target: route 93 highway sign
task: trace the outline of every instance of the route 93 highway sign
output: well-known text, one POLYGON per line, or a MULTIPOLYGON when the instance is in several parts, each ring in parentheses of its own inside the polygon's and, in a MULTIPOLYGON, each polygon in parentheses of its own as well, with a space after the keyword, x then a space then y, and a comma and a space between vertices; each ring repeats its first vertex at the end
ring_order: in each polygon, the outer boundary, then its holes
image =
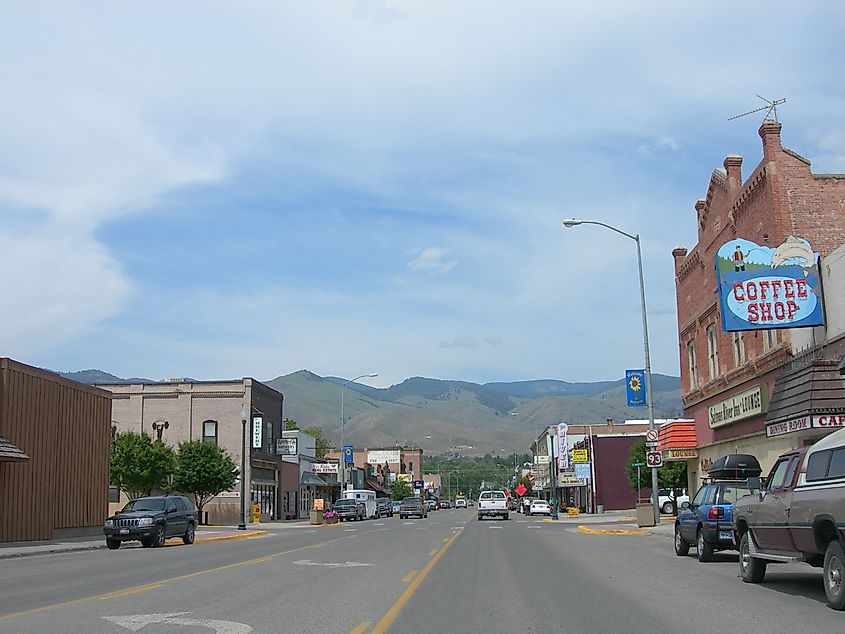
POLYGON ((646 453, 646 463, 649 468, 658 468, 663 466, 663 462, 662 453, 658 451, 650 451, 646 453))

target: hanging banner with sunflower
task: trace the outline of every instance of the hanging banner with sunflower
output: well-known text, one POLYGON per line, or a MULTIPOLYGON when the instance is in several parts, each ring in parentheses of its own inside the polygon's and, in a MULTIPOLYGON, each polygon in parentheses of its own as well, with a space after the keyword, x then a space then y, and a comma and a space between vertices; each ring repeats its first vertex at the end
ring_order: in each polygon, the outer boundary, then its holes
POLYGON ((627 403, 627 407, 636 407, 647 406, 646 397, 646 389, 645 370, 626 370, 626 375, 625 379, 627 403))

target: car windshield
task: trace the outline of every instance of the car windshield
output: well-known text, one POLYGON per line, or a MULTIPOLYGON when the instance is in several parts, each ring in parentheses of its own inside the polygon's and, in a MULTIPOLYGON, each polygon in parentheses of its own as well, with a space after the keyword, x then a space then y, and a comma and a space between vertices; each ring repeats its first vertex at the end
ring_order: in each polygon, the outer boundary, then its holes
POLYGON ((135 511, 160 511, 164 509, 164 500, 160 499, 138 498, 127 503, 123 509, 124 512, 135 511))
POLYGON ((335 506, 350 506, 355 505, 355 500, 349 499, 341 499, 341 500, 336 501, 335 506))
POLYGON ((403 499, 403 503, 409 503, 414 504, 418 502, 420 498, 413 497, 409 497, 411 498, 407 498, 403 499))

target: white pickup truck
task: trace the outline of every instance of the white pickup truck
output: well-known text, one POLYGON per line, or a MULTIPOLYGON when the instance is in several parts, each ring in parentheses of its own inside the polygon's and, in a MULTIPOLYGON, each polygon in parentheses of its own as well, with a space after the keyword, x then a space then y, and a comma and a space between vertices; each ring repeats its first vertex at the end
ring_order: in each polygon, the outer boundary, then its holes
POLYGON ((497 516, 507 520, 509 519, 506 494, 502 491, 482 491, 479 497, 477 514, 479 522, 484 516, 497 516))

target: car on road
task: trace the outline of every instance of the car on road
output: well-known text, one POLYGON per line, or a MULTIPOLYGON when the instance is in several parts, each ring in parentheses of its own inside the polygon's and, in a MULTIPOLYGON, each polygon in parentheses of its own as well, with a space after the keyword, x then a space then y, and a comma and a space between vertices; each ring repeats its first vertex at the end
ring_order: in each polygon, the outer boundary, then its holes
POLYGON ((393 500, 391 504, 391 516, 395 514, 400 513, 401 507, 401 502, 397 500, 393 500))
POLYGON ((378 515, 381 517, 393 517, 393 508, 391 500, 387 498, 377 498, 378 515))
POLYGON ((340 521, 349 520, 363 520, 366 516, 366 510, 364 504, 357 500, 350 498, 344 498, 336 501, 333 505, 332 510, 338 514, 340 521))
POLYGON ((708 477, 696 493, 691 502, 684 502, 675 521, 674 534, 675 553, 679 556, 686 556, 691 546, 696 545, 699 562, 707 562, 712 560, 714 552, 724 550, 735 550, 739 547, 734 538, 732 509, 734 504, 741 498, 752 493, 753 481, 759 478, 761 470, 757 459, 753 456, 745 454, 731 454, 715 461, 708 472, 708 477), (752 484, 748 484, 751 477, 752 484))
POLYGON ((428 499, 430 500, 426 500, 426 506, 428 511, 435 511, 439 509, 438 503, 436 499, 428 499))
POLYGON ((507 498, 503 490, 492 490, 490 491, 483 491, 479 494, 477 517, 479 521, 486 517, 500 517, 506 520, 510 519, 507 504, 507 498))
POLYGON ((689 497, 686 489, 678 490, 674 490, 666 488, 658 489, 658 503, 661 513, 666 515, 673 514, 676 508, 680 508, 684 502, 689 502, 689 497))
POLYGON ((465 497, 460 496, 455 498, 455 508, 467 508, 467 501, 465 497))
POLYGON ((426 502, 419 497, 414 496, 405 498, 402 500, 400 508, 400 518, 405 519, 412 516, 422 518, 426 518, 428 513, 426 502))
POLYGON ((451 502, 448 500, 441 500, 440 503, 441 509, 450 509, 451 507, 451 502))
POLYGON ((531 504, 529 508, 529 516, 537 515, 541 514, 551 516, 552 514, 552 510, 550 505, 546 500, 536 499, 531 504))
POLYGON ((740 576, 746 583, 759 583, 764 580, 767 564, 801 562, 823 569, 822 579, 829 607, 838 610, 845 610, 845 530, 845 429, 826 436, 811 446, 794 449, 779 456, 769 473, 766 483, 757 494, 746 497, 736 503, 734 511, 735 536, 739 543, 740 556, 739 560, 740 576))
POLYGON ((195 532, 198 521, 198 514, 190 500, 182 495, 167 495, 139 497, 128 502, 122 510, 106 519, 103 528, 107 547, 113 550, 119 548, 123 541, 140 541, 143 547, 162 547, 168 537, 181 537, 184 544, 193 544, 195 537, 195 532))

